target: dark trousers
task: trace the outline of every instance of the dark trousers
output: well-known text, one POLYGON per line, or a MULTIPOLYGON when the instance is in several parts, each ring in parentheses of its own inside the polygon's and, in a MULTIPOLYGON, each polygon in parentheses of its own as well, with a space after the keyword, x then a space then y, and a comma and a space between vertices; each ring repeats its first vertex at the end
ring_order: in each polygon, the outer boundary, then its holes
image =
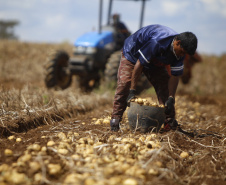
MULTIPOLYGON (((127 106, 127 104, 126 100, 129 94, 131 82, 132 73, 134 68, 134 64, 127 60, 122 53, 122 54, 118 71, 117 82, 117 86, 114 98, 113 107, 112 118, 121 119, 125 110, 127 106)), ((156 92, 157 97, 160 104, 165 104, 166 100, 168 99, 169 93, 168 87, 169 75, 165 67, 154 67, 153 69, 149 69, 143 68, 143 72, 149 81, 153 86, 156 92)), ((172 115, 167 115, 166 118, 175 118, 175 110, 170 114, 172 115)))

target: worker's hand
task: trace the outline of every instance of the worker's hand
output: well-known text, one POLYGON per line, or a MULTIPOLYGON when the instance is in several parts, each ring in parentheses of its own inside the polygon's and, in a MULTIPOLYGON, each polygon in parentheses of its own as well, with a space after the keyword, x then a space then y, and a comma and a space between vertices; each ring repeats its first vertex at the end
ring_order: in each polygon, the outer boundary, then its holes
POLYGON ((174 109, 175 100, 174 99, 171 95, 165 103, 165 113, 166 115, 170 115, 171 113, 174 109))
POLYGON ((126 101, 127 101, 127 106, 130 107, 130 101, 135 98, 136 94, 136 90, 135 89, 131 89, 126 101))

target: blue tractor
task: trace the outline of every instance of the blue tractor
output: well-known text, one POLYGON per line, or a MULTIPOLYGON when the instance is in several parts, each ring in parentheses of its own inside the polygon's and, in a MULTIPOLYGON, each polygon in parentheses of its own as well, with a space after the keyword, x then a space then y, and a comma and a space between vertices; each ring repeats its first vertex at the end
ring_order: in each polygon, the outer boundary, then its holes
MULTIPOLYGON (((47 88, 65 89, 71 85, 72 79, 72 75, 76 75, 78 80, 79 87, 84 91, 90 91, 94 88, 99 86, 101 81, 106 85, 111 84, 111 87, 115 86, 117 79, 117 73, 121 55, 120 50, 123 46, 124 41, 130 34, 128 30, 126 32, 122 25, 118 28, 115 24, 110 24, 111 14, 113 0, 109 0, 108 17, 106 26, 102 26, 102 14, 103 0, 100 0, 99 15, 99 22, 98 31, 94 31, 86 33, 81 36, 75 41, 74 46, 73 52, 74 56, 70 58, 68 54, 64 51, 57 51, 48 62, 46 66, 46 70, 45 83, 47 88)), ((132 1, 141 1, 142 3, 141 10, 140 27, 142 27, 145 3, 148 0, 129 0, 132 1)), ((148 83, 142 83, 142 81, 147 79, 142 77, 138 86, 141 91, 145 88, 143 84, 150 84, 148 83)))

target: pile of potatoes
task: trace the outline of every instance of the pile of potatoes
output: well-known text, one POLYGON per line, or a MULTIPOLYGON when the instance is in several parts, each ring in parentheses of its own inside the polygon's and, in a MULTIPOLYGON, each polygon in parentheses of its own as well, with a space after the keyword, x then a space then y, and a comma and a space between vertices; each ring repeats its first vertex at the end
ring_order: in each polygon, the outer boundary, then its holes
POLYGON ((160 105, 152 100, 151 98, 146 98, 148 99, 144 98, 135 98, 130 101, 133 102, 140 104, 140 105, 151 106, 164 108, 164 105, 160 105))
MULTIPOLYGON (((83 137, 77 132, 71 132, 66 133, 62 132, 57 133, 54 138, 51 136, 42 136, 41 138, 46 144, 42 145, 35 143, 28 145, 25 151, 18 156, 18 160, 10 165, 6 164, 0 164, 0 184, 4 185, 9 184, 25 185, 48 183, 54 178, 57 182, 58 178, 63 177, 61 181, 63 185, 72 184, 83 184, 87 185, 108 184, 137 185, 146 181, 147 177, 151 175, 156 177, 160 173, 159 169, 165 166, 158 160, 153 161, 150 165, 143 166, 147 161, 147 157, 152 155, 152 153, 161 152, 161 144, 156 134, 144 135, 135 135, 131 134, 120 136, 113 134, 109 136, 105 143, 101 142, 99 137, 95 134, 87 135, 83 137), (59 160, 56 161, 56 155, 59 160)), ((17 154, 12 150, 7 149, 5 151, 5 156, 11 157, 17 154)), ((16 141, 16 136, 12 140, 16 141)), ((12 139, 10 136, 8 139, 12 139)), ((21 142, 16 144, 22 144, 21 142)))

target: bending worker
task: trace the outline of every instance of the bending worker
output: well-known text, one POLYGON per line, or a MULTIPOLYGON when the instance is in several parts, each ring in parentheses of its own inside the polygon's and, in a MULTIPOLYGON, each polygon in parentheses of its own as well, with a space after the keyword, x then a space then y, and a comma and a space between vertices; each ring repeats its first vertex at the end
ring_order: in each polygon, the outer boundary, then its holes
POLYGON ((168 27, 160 25, 150 25, 140 29, 126 39, 122 50, 120 63, 118 71, 118 77, 117 86, 114 99, 113 106, 112 118, 110 122, 111 130, 114 131, 118 131, 120 126, 120 122, 127 105, 136 95, 136 85, 142 72, 143 72, 154 88, 160 105, 165 105, 165 109, 166 119, 164 125, 164 130, 176 129, 178 124, 175 118, 175 95, 179 81, 179 77, 183 74, 183 62, 185 54, 194 55, 197 48, 197 37, 191 32, 184 32, 179 34, 172 29, 168 27), (170 66, 171 74, 168 73, 166 66, 170 66))

